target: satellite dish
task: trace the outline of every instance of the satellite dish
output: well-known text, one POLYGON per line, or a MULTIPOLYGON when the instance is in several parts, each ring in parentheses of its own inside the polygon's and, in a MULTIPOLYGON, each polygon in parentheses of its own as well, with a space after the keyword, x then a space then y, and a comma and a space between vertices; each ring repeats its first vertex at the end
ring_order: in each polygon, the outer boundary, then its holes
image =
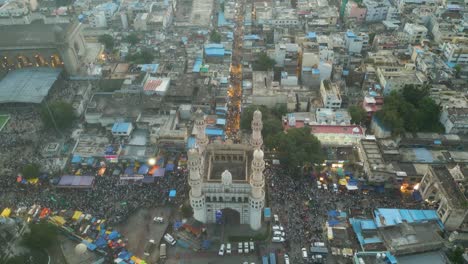
POLYGON ((82 243, 78 244, 75 248, 75 254, 80 255, 82 255, 86 253, 87 247, 84 243, 82 243))

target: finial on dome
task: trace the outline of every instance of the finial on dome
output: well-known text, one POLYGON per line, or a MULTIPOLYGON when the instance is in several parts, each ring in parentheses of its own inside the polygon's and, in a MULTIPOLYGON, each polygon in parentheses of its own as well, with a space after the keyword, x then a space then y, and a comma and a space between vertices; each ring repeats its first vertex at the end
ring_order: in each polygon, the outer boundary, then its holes
POLYGON ((260 119, 262 118, 262 114, 260 110, 258 109, 254 111, 253 115, 254 119, 260 119))
POLYGON ((254 152, 254 159, 259 160, 263 160, 264 156, 264 152, 262 150, 258 149, 257 148, 254 152))

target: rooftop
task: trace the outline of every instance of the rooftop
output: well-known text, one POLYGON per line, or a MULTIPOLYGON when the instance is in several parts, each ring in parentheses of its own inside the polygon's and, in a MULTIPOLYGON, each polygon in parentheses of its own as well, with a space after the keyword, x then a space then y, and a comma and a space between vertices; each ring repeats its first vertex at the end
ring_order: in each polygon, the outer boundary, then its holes
POLYGON ((438 181, 441 185, 444 190, 449 196, 447 197, 447 201, 451 204, 456 207, 462 207, 467 200, 466 198, 457 185, 452 175, 446 166, 431 166, 431 170, 434 172, 433 175, 438 181))
POLYGON ((77 25, 73 23, 56 24, 52 24, 30 23, 32 24, 12 25, 8 25, 0 26, 0 32, 2 32, 2 36, 0 39, 0 48, 5 47, 33 46, 38 45, 49 45, 55 47, 60 41, 64 40, 67 35, 66 33, 74 29, 77 25), (58 35, 63 39, 56 39, 58 35))
POLYGON ((11 71, 0 81, 0 103, 41 103, 48 94, 50 89, 58 78, 62 70, 61 69, 47 68, 24 68, 11 71))

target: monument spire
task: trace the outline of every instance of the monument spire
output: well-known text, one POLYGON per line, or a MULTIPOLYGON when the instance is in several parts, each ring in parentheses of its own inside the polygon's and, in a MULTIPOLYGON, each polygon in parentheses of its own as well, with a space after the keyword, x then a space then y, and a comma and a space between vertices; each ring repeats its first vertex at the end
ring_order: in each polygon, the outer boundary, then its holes
POLYGON ((261 132, 263 127, 262 118, 262 113, 258 109, 254 111, 253 115, 253 119, 251 123, 252 134, 251 137, 250 142, 251 146, 255 149, 260 149, 263 144, 263 141, 261 132))

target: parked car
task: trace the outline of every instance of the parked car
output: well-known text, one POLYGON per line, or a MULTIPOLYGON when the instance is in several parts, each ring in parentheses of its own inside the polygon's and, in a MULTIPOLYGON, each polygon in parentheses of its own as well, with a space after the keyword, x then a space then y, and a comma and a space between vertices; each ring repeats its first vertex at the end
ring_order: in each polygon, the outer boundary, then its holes
POLYGON ((224 244, 221 244, 218 254, 220 256, 224 256, 225 246, 224 244))
POLYGON ((283 226, 279 225, 273 225, 272 228, 273 231, 284 231, 284 230, 283 226))
POLYGON ((290 264, 289 256, 286 254, 284 254, 284 263, 286 264, 290 264))
POLYGON ((306 248, 302 248, 301 251, 302 251, 302 255, 303 259, 308 259, 308 254, 306 248))
POLYGON ((278 231, 274 231, 273 234, 275 236, 279 236, 284 237, 285 236, 285 232, 278 231))
POLYGON ((248 242, 244 242, 244 253, 249 253, 249 246, 248 242))
POLYGON ((154 222, 159 223, 163 223, 164 221, 163 217, 154 217, 153 221, 154 219, 154 222))
POLYGON ((254 244, 254 242, 252 241, 249 242, 250 250, 252 252, 253 252, 255 247, 254 244))
POLYGON ((285 240, 285 238, 283 237, 275 236, 272 238, 272 242, 277 243, 284 242, 285 240))
POLYGON ((226 248, 226 254, 231 254, 231 244, 229 243, 227 243, 226 248))
POLYGON ((171 245, 175 245, 176 244, 176 240, 168 233, 167 232, 164 236, 164 240, 171 245))
POLYGON ((241 254, 243 253, 243 244, 244 243, 240 242, 238 244, 238 253, 241 254))

